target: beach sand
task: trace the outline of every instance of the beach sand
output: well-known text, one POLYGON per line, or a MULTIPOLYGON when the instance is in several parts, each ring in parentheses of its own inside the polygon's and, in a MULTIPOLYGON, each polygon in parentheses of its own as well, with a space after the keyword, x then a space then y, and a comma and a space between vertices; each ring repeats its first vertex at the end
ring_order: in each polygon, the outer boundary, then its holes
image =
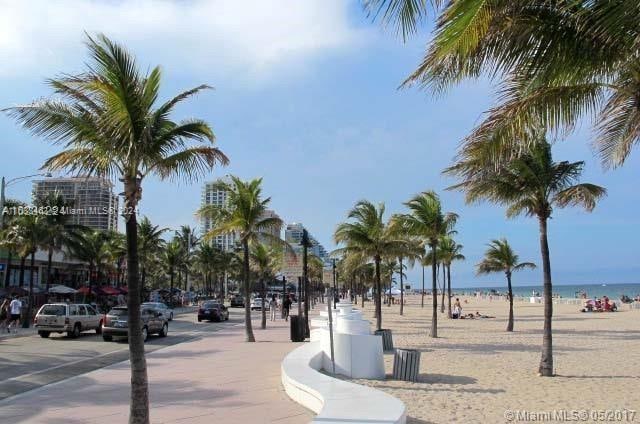
MULTIPOLYGON (((438 339, 428 337, 432 311, 430 297, 426 296, 424 310, 420 306, 420 296, 408 296, 403 316, 399 316, 399 305, 383 306, 383 328, 392 328, 394 347, 421 350, 420 378, 417 383, 392 380, 393 354, 385 354, 386 381, 353 380, 358 383, 378 388, 403 400, 408 408, 408 423, 490 423, 513 422, 505 418, 505 411, 551 412, 555 410, 637 410, 633 422, 640 422, 640 310, 629 310, 627 304, 617 313, 580 313, 577 305, 554 305, 553 333, 555 378, 538 377, 537 373, 542 344, 543 308, 541 304, 515 302, 515 332, 507 333, 508 302, 504 300, 477 300, 469 296, 462 312, 496 316, 492 319, 456 320, 447 319, 446 314, 438 314, 438 339)), ((364 310, 366 316, 374 325, 373 302, 366 302, 364 310)))

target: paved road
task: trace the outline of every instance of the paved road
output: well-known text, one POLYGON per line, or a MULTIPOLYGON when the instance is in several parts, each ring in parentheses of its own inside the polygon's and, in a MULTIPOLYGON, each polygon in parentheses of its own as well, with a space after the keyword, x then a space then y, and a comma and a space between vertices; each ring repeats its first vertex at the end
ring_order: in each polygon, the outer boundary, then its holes
MULTIPOLYGON (((128 346, 126 341, 104 342, 101 337, 92 332, 83 334, 77 340, 53 333, 47 340, 36 335, 25 337, 4 338, 0 340, 0 400, 21 393, 119 362, 128 359, 128 346)), ((217 331, 223 328, 243 324, 243 309, 230 309, 230 318, 227 322, 217 323, 197 322, 195 313, 190 313, 175 317, 171 323, 168 337, 162 338, 151 335, 144 348, 149 352, 197 338, 203 332, 217 331)))

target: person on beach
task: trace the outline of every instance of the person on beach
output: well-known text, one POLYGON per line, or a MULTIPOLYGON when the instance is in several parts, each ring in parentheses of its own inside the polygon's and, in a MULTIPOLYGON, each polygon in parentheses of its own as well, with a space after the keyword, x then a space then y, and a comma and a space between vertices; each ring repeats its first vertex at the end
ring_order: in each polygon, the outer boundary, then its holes
POLYGON ((10 316, 9 321, 7 328, 7 332, 10 333, 12 325, 15 325, 15 331, 17 334, 17 329, 19 325, 20 314, 22 306, 22 302, 18 298, 16 294, 13 295, 13 300, 10 302, 9 307, 10 316))
POLYGON ((452 317, 454 319, 458 319, 462 314, 462 309, 461 304, 459 298, 456 298, 455 303, 454 301, 452 317))
POLYGON ((278 307, 278 303, 275 294, 273 294, 271 299, 269 303, 270 313, 270 320, 272 321, 276 321, 276 316, 278 307))
POLYGON ((283 314, 285 321, 289 321, 288 320, 290 309, 292 303, 291 299, 289 295, 285 295, 282 306, 283 310, 283 314))

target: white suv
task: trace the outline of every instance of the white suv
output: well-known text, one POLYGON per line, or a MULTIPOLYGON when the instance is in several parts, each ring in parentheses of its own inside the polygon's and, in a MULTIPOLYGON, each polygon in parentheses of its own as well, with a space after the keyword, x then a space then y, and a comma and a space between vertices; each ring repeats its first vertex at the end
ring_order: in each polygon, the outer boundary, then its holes
POLYGON ((44 338, 48 338, 51 332, 61 333, 66 332, 69 337, 78 337, 82 331, 86 331, 95 330, 98 335, 101 331, 102 318, 91 305, 85 304, 52 303, 43 305, 36 315, 34 323, 39 335, 44 338))

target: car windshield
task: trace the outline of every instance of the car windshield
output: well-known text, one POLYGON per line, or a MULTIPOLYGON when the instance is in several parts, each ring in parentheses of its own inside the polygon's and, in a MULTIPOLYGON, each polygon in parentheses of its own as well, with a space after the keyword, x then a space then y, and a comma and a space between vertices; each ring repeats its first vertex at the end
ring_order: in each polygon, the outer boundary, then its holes
POLYGON ((125 308, 113 308, 109 313, 109 315, 116 316, 124 316, 128 315, 128 310, 125 308))
POLYGON ((63 305, 44 305, 41 311, 40 312, 41 315, 47 315, 64 316, 66 313, 66 307, 63 305))
POLYGON ((221 306, 220 305, 219 303, 204 303, 203 306, 205 308, 213 309, 217 309, 221 306))

